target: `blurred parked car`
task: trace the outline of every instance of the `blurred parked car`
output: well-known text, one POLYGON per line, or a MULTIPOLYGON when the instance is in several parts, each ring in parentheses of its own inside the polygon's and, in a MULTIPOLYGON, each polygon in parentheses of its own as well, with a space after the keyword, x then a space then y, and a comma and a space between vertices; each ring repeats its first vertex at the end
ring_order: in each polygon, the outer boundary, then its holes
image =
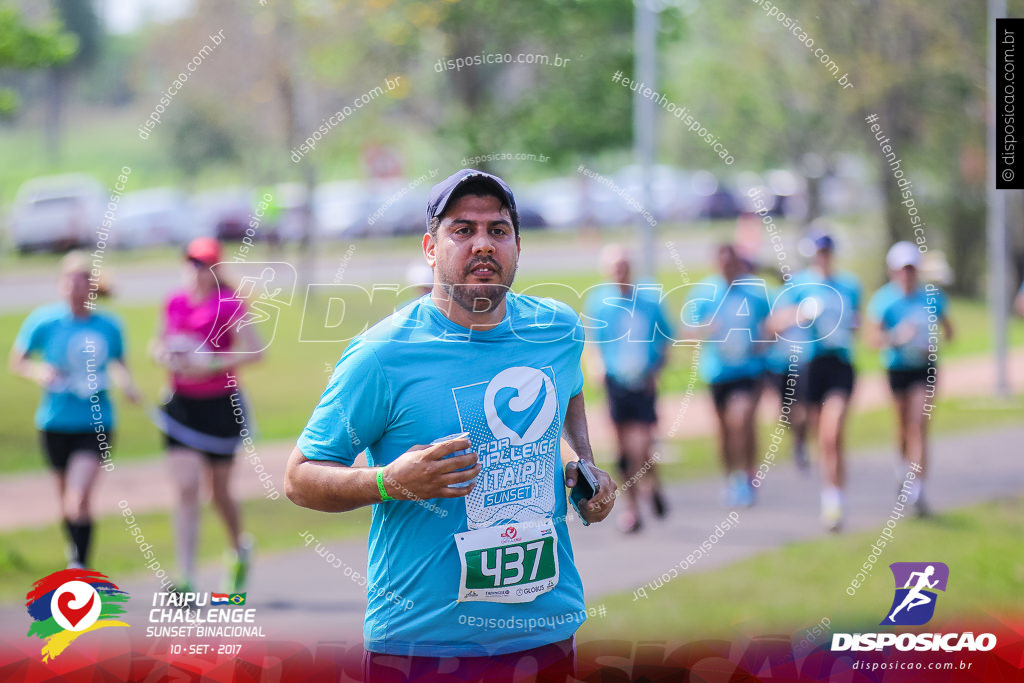
POLYGON ((114 227, 114 242, 118 248, 135 248, 149 246, 175 244, 180 246, 201 233, 190 199, 182 192, 173 188, 154 188, 125 194, 121 201, 114 227))
POLYGON ((691 187, 697 199, 699 209, 698 214, 701 218, 710 219, 734 219, 740 215, 742 208, 734 193, 719 183, 718 179, 708 171, 699 171, 691 178, 691 187))
MULTIPOLYGON (((652 200, 650 208, 645 206, 645 198, 642 186, 642 168, 638 165, 631 165, 618 170, 613 177, 615 182, 624 194, 649 211, 656 220, 663 221, 677 221, 692 218, 697 214, 697 199, 693 192, 688 178, 682 171, 666 165, 655 165, 652 170, 652 200)), ((616 196, 622 202, 622 206, 633 218, 639 212, 620 197, 616 196)))
POLYGON ((255 206, 256 196, 252 188, 234 187, 208 191, 195 195, 193 199, 196 210, 196 219, 199 236, 213 236, 226 241, 239 241, 245 234, 255 206))
POLYGON ((332 181, 317 186, 314 192, 313 208, 318 237, 333 239, 350 238, 365 232, 367 227, 366 217, 378 208, 372 204, 372 199, 360 183, 355 181, 332 181))
POLYGON ((25 253, 35 250, 63 250, 95 243, 97 229, 102 221, 106 196, 101 184, 89 176, 76 174, 34 178, 25 182, 18 191, 11 210, 10 229, 12 244, 20 252, 25 253))
POLYGON ((582 192, 584 179, 571 178, 557 178, 545 180, 526 186, 522 192, 517 192, 517 204, 523 204, 532 207, 544 221, 554 229, 565 229, 581 225, 586 214, 582 192))
POLYGON ((411 181, 404 179, 377 180, 367 185, 366 191, 369 201, 368 214, 356 227, 354 236, 421 235, 426 231, 425 210, 430 189, 430 183, 422 183, 414 187, 410 187, 411 181))

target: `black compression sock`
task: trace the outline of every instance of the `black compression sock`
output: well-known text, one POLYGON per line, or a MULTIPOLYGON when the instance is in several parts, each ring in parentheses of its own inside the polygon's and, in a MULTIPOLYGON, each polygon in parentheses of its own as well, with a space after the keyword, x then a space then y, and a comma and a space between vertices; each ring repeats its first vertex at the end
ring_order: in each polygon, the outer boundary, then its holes
MULTIPOLYGON (((73 524, 66 516, 63 520, 63 525, 70 547, 67 552, 77 555, 76 533, 73 529, 73 524)), ((68 561, 77 561, 77 557, 69 557, 68 561)))
POLYGON ((66 525, 73 545, 75 549, 76 561, 83 566, 87 566, 93 526, 92 520, 87 520, 83 522, 74 522, 66 521, 66 525))

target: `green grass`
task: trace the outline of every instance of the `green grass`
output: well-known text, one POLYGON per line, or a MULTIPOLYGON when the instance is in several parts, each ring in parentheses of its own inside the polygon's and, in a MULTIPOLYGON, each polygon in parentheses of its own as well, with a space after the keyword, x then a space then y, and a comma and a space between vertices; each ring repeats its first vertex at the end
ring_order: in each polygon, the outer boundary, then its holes
POLYGON ((874 569, 852 598, 845 590, 867 557, 872 542, 879 536, 876 530, 790 545, 713 571, 681 575, 642 598, 628 591, 601 598, 607 609, 607 617, 588 619, 579 634, 582 639, 623 638, 631 641, 677 639, 681 641, 776 633, 797 633, 802 639, 804 632, 827 616, 832 631, 874 631, 892 601, 893 579, 886 566, 892 561, 944 561, 951 569, 948 588, 939 601, 935 618, 963 620, 993 612, 1021 611, 1021 587, 1024 583, 1024 545, 1018 542, 1024 532, 1024 517, 1020 513, 1022 500, 992 502, 947 513, 930 520, 902 519, 894 534, 895 544, 886 547, 874 569))
MULTIPOLYGON (((369 526, 370 509, 366 508, 343 514, 327 514, 298 507, 283 497, 275 501, 261 499, 242 503, 243 525, 256 537, 257 553, 289 549, 302 544, 300 535, 307 530, 322 541, 365 536, 369 526)), ((5 578, 0 584, 0 601, 8 602, 23 598, 34 581, 65 566, 63 530, 55 524, 41 528, 21 530, 0 534, 0 574, 5 578)), ((95 567, 117 581, 144 576, 152 576, 130 530, 120 514, 97 519, 92 556, 101 560, 95 567)), ((173 580, 180 578, 176 567, 171 516, 165 512, 135 515, 136 522, 146 543, 151 544, 155 559, 173 580)), ((198 555, 201 561, 220 560, 227 545, 226 534, 218 518, 208 506, 203 514, 198 555)), ((219 586, 200 586, 199 590, 219 590, 219 586)))

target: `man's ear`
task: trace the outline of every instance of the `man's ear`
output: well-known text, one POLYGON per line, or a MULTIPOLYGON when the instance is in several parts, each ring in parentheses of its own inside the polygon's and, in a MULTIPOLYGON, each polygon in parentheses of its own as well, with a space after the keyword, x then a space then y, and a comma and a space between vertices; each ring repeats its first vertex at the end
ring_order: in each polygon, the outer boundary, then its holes
POLYGON ((435 265, 436 261, 435 253, 436 245, 436 239, 428 232, 423 235, 422 247, 427 263, 432 269, 435 265))

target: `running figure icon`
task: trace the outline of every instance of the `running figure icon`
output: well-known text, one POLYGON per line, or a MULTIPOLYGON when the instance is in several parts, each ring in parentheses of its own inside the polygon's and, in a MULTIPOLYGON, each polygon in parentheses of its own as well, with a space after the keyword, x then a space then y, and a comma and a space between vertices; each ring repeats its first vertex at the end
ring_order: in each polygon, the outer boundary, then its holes
POLYGON ((928 580, 935 572, 935 567, 929 564, 924 571, 911 573, 904 587, 910 589, 901 603, 887 617, 889 621, 895 623, 895 615, 906 607, 907 612, 914 607, 931 603, 934 599, 931 595, 921 592, 926 588, 935 588, 939 582, 938 578, 933 582, 928 580), (910 587, 916 576, 917 578, 915 586, 910 587))

